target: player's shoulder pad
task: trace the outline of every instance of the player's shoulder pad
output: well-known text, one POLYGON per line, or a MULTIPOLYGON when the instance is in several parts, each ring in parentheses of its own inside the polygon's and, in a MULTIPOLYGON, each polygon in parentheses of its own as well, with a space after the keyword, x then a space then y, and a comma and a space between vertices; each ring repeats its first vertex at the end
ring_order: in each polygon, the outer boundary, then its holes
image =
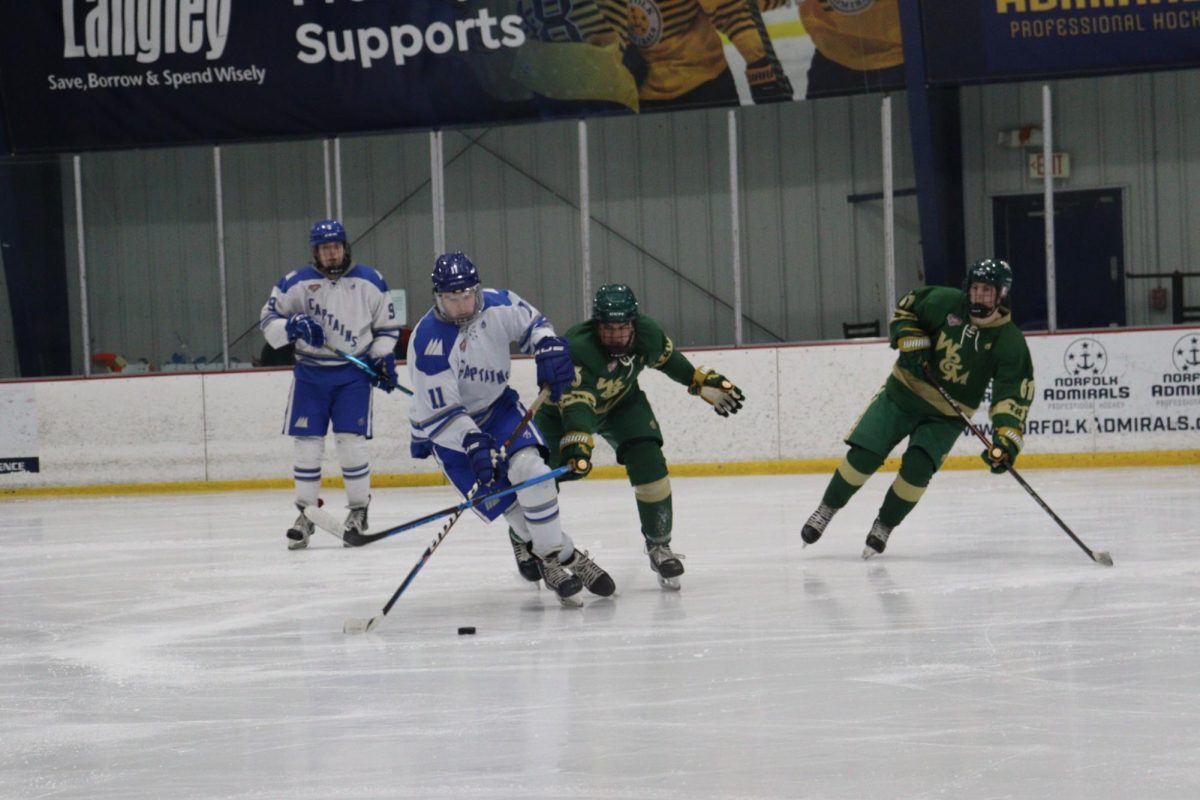
POLYGON ((389 291, 385 280, 380 272, 375 268, 360 264, 355 263, 346 273, 343 278, 356 278, 364 280, 370 283, 377 288, 380 292, 385 294, 389 291))
POLYGON ((641 354, 648 356, 656 356, 662 352, 666 345, 667 338, 665 333, 659 325, 656 320, 644 314, 639 313, 635 323, 635 350, 641 354))
POLYGON ((281 293, 285 293, 298 283, 314 280, 317 281, 325 281, 324 276, 311 265, 305 265, 288 273, 278 282, 277 287, 281 293))
POLYGON ((439 320, 432 309, 421 318, 413 332, 410 347, 415 356, 415 366, 421 372, 428 375, 435 375, 450 369, 449 358, 460 330, 457 325, 439 320))
POLYGON ((483 289, 484 306, 484 310, 493 307, 498 307, 513 306, 513 301, 510 292, 505 289, 483 289))

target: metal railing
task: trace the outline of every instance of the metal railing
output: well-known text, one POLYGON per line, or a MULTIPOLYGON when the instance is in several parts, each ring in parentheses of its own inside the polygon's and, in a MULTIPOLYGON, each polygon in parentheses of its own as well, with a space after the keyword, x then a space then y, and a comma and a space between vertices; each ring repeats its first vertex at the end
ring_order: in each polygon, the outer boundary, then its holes
POLYGON ((1126 274, 1127 279, 1170 279, 1170 302, 1172 317, 1172 324, 1200 323, 1200 306, 1184 306, 1184 278, 1200 278, 1200 272, 1182 272, 1177 270, 1173 272, 1156 273, 1126 274))

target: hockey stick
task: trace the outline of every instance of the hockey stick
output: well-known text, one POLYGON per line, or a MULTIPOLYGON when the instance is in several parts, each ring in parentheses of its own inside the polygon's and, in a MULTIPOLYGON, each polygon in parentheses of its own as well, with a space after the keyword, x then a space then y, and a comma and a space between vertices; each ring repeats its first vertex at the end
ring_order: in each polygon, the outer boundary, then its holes
MULTIPOLYGON (((462 508, 452 515, 384 606, 381 613, 367 620, 352 618, 346 620, 343 627, 343 633, 365 633, 374 630, 381 624, 397 601, 451 530, 466 509, 462 508)), ((532 419, 538 408, 548 399, 550 390, 548 386, 543 388, 500 449, 503 453, 515 441, 532 419)), ((464 500, 471 501, 481 485, 477 481, 471 488, 464 500)))
MULTIPOLYGON (((387 376, 382 376, 365 361, 345 351, 333 348, 323 344, 322 349, 334 353, 345 360, 351 363, 374 379, 385 378, 387 376)), ((407 395, 412 396, 413 392, 406 387, 398 383, 393 382, 392 386, 407 395)))
POLYGON ((343 533, 340 521, 331 514, 315 506, 309 506, 304 509, 305 516, 323 530, 337 537, 352 547, 361 547, 394 535, 423 525, 439 518, 483 504, 487 502, 516 492, 533 485, 559 477, 571 469, 567 466, 562 466, 550 472, 508 487, 499 489, 398 525, 371 534, 343 533))
MULTIPOLYGON (((1086 554, 1094 562, 1104 566, 1114 566, 1110 553, 1090 549, 1061 519, 1021 476, 1011 464, 1006 469, 1012 476, 1086 554)), ((983 443, 994 460, 999 461, 1003 456, 1003 451, 993 446, 986 436, 965 414, 961 407, 935 379, 929 364, 925 364, 924 370, 929 381, 953 409, 959 417, 983 443)))

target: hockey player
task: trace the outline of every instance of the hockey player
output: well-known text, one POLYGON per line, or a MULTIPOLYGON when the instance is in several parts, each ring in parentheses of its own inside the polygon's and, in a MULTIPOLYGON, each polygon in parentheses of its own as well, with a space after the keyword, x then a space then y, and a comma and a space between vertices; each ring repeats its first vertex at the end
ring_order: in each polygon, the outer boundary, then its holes
POLYGON ((344 527, 359 534, 367 530, 370 481, 367 441, 372 435, 371 385, 392 392, 396 384, 394 348, 400 327, 384 279, 376 269, 353 263, 344 225, 334 219, 315 222, 309 237, 314 262, 286 274, 275 287, 261 312, 260 328, 271 347, 295 346, 294 378, 285 421, 285 433, 294 437, 295 504, 302 512, 286 534, 289 550, 304 549, 315 527, 303 514, 304 507, 317 504, 326 431, 332 425, 349 507, 344 527), (368 361, 377 371, 374 380, 335 353, 339 349, 368 361))
POLYGON ((990 415, 994 427, 993 446, 981 456, 993 473, 1003 472, 1015 461, 1023 445, 1023 429, 1035 394, 1032 362, 1024 337, 1012 321, 1008 305, 1013 273, 1005 261, 986 259, 975 262, 968 270, 963 291, 949 287, 926 287, 910 292, 899 301, 890 328, 891 346, 901 352, 889 378, 859 419, 846 441, 851 449, 833 475, 820 504, 800 532, 806 546, 818 541, 832 517, 883 463, 890 451, 907 436, 908 440, 899 471, 866 538, 863 559, 883 553, 893 530, 917 503, 963 430, 964 424, 932 385, 926 370, 971 416, 992 384, 990 415))
MULTIPOLYGON (((854 2, 839 2, 828 0, 801 0, 799 16, 815 48, 807 75, 806 99, 859 93, 903 89, 905 85, 904 63, 898 0, 858 0, 854 2)), ((759 0, 767 6, 781 6, 784 0, 759 0)))
POLYGON ((644 75, 638 77, 641 110, 740 103, 736 86, 720 35, 726 36, 746 62, 746 76, 753 102, 759 104, 793 100, 793 89, 776 54, 756 0, 647 0, 629 4, 629 37, 645 65, 644 75))
MULTIPOLYGON (((664 588, 678 589, 684 566, 671 548, 673 514, 671 489, 660 426, 637 378, 647 367, 658 369, 710 404, 723 418, 739 411, 745 397, 739 388, 717 372, 694 367, 653 319, 639 312, 635 293, 623 283, 602 286, 595 295, 592 319, 572 327, 567 333, 571 357, 576 367, 575 380, 557 405, 546 404, 534 418, 550 445, 552 467, 565 463, 573 469, 563 480, 586 477, 592 467, 593 434, 598 433, 614 448, 618 462, 624 465, 635 496, 650 565, 664 588)), ((524 563, 517 535, 510 530, 519 569, 526 578, 537 580, 524 563)))
MULTIPOLYGON (((462 251, 440 255, 432 272, 434 305, 417 324, 410 339, 407 361, 414 394, 410 408, 413 456, 421 459, 434 454, 444 473, 463 495, 525 481, 550 472, 543 459, 545 441, 532 422, 503 452, 498 443, 510 438, 526 411, 508 382, 511 371, 510 344, 517 343, 522 352, 535 355, 538 384, 548 386, 556 402, 575 376, 567 344, 538 311, 512 291, 482 288, 476 267, 462 251)), ((584 585, 596 595, 609 596, 616 590, 611 578, 561 530, 555 482, 543 481, 474 510, 488 522, 503 514, 520 539, 523 556, 537 565, 539 575, 565 605, 582 605, 578 595, 584 585)))

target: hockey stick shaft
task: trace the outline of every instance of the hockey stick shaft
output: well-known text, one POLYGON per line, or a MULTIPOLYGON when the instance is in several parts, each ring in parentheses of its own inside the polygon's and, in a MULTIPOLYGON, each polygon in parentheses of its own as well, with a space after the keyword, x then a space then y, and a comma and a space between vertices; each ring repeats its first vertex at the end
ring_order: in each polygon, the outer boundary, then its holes
POLYGON ((544 474, 505 488, 499 489, 439 510, 402 524, 390 527, 374 533, 345 535, 339 532, 337 518, 311 506, 305 509, 305 515, 324 530, 340 538, 352 547, 361 547, 423 525, 459 511, 464 511, 545 481, 557 478, 570 470, 566 465, 544 474))
MULTIPOLYGON (((1006 469, 1018 483, 1059 526, 1088 556, 1091 560, 1105 566, 1114 565, 1109 553, 1091 550, 1050 507, 1010 464, 1006 469)), ((986 436, 967 416, 959 404, 936 379, 929 364, 925 364, 924 370, 928 380, 955 412, 960 419, 991 452, 993 446, 986 436)))
MULTIPOLYGON (((359 631, 368 632, 379 626, 395 604, 441 543, 448 535, 465 510, 464 508, 457 511, 450 517, 434 539, 384 606, 380 614, 372 618, 364 625, 355 620, 348 620, 344 626, 346 632, 359 631)), ((505 451, 522 433, 542 404, 548 399, 550 391, 548 386, 542 389, 503 444, 500 450, 505 451)), ((471 501, 481 485, 476 481, 466 496, 465 501, 471 501)))
MULTIPOLYGON (((372 378, 377 379, 383 377, 365 361, 358 357, 345 351, 329 347, 330 346, 326 345, 321 348, 335 354, 354 365, 372 378)), ((394 388, 409 396, 413 395, 412 391, 406 387, 398 383, 393 383, 394 388)))

